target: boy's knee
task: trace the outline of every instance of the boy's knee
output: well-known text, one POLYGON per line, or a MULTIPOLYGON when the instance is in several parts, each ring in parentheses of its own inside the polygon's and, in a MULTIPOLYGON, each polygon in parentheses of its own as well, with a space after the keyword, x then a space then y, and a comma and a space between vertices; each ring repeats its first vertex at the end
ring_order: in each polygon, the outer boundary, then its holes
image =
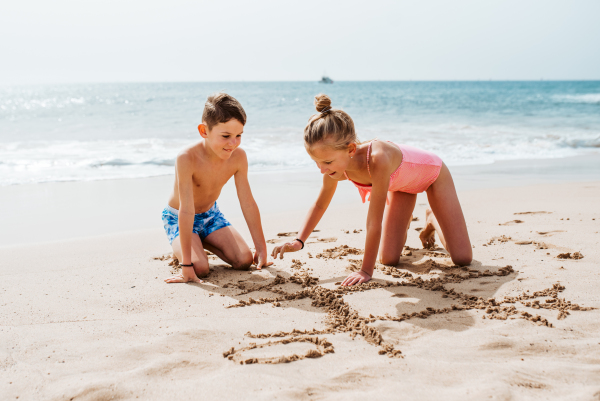
POLYGON ((209 273, 209 264, 199 263, 198 264, 194 263, 194 269, 197 276, 201 278, 204 277, 206 277, 209 273))
POLYGON ((240 258, 232 263, 232 267, 237 270, 248 270, 251 266, 253 263, 253 257, 252 253, 249 253, 244 255, 240 258))

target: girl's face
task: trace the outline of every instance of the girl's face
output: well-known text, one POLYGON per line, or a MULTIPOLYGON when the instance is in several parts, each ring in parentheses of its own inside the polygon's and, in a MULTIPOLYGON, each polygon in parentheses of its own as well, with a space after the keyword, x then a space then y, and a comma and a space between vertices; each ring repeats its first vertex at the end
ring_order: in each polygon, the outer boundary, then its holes
POLYGON ((306 149, 310 156, 316 163, 322 174, 328 174, 332 179, 341 180, 345 178, 344 173, 348 167, 352 158, 356 152, 356 144, 353 143, 349 144, 347 149, 337 150, 332 147, 328 144, 322 141, 306 149))

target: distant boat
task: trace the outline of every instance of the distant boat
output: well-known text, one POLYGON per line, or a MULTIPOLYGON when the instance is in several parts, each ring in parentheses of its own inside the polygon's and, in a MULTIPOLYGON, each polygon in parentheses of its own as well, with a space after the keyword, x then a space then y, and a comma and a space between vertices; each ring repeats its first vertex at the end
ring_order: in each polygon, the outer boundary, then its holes
POLYGON ((330 78, 327 76, 323 76, 321 80, 322 81, 318 81, 321 83, 328 84, 333 84, 334 81, 330 78))

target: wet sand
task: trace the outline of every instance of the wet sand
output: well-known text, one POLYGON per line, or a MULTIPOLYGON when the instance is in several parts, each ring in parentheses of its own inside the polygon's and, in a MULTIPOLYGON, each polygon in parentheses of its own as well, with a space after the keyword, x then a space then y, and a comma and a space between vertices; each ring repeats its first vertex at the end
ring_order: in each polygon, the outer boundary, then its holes
MULTIPOLYGON (((1 300, 0 331, 0 391, 4 399, 98 400, 109 399, 218 399, 238 397, 245 399, 356 399, 360 398, 477 400, 484 399, 594 399, 600 396, 600 281, 598 244, 600 240, 600 180, 463 190, 459 192, 474 249, 474 262, 467 269, 454 266, 443 248, 423 249, 418 238, 427 205, 426 196, 419 195, 404 254, 396 266, 377 265, 372 282, 346 289, 338 284, 360 265, 364 244, 367 207, 351 187, 352 199, 338 199, 301 252, 290 254, 266 270, 235 271, 212 254, 211 273, 203 284, 166 284, 161 280, 176 271, 159 221, 156 228, 131 230, 97 236, 0 247, 1 300)), ((259 198, 269 248, 292 238, 286 234, 297 230, 307 208, 267 205, 259 198)), ((299 198, 318 190, 318 186, 297 184, 299 198)), ((233 213, 232 222, 238 226, 244 221, 233 213)), ((130 180, 129 186, 142 185, 140 180, 130 180)))

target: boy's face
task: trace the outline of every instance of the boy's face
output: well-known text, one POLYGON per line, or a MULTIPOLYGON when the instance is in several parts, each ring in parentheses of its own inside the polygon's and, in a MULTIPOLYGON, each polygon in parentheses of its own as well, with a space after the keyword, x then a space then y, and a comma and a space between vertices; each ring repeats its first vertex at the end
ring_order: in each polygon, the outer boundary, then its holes
POLYGON ((331 145, 323 142, 319 142, 307 149, 310 156, 317 165, 322 174, 326 174, 332 178, 338 180, 344 179, 345 177, 344 173, 348 167, 351 158, 356 152, 356 145, 353 143, 348 146, 348 149, 341 150, 337 150, 331 147, 331 145))
POLYGON ((234 150, 241 145, 241 136, 243 132, 244 125, 234 118, 224 123, 218 123, 209 130, 207 125, 204 123, 198 126, 200 134, 204 139, 211 149, 218 157, 225 160, 229 158, 234 150))

